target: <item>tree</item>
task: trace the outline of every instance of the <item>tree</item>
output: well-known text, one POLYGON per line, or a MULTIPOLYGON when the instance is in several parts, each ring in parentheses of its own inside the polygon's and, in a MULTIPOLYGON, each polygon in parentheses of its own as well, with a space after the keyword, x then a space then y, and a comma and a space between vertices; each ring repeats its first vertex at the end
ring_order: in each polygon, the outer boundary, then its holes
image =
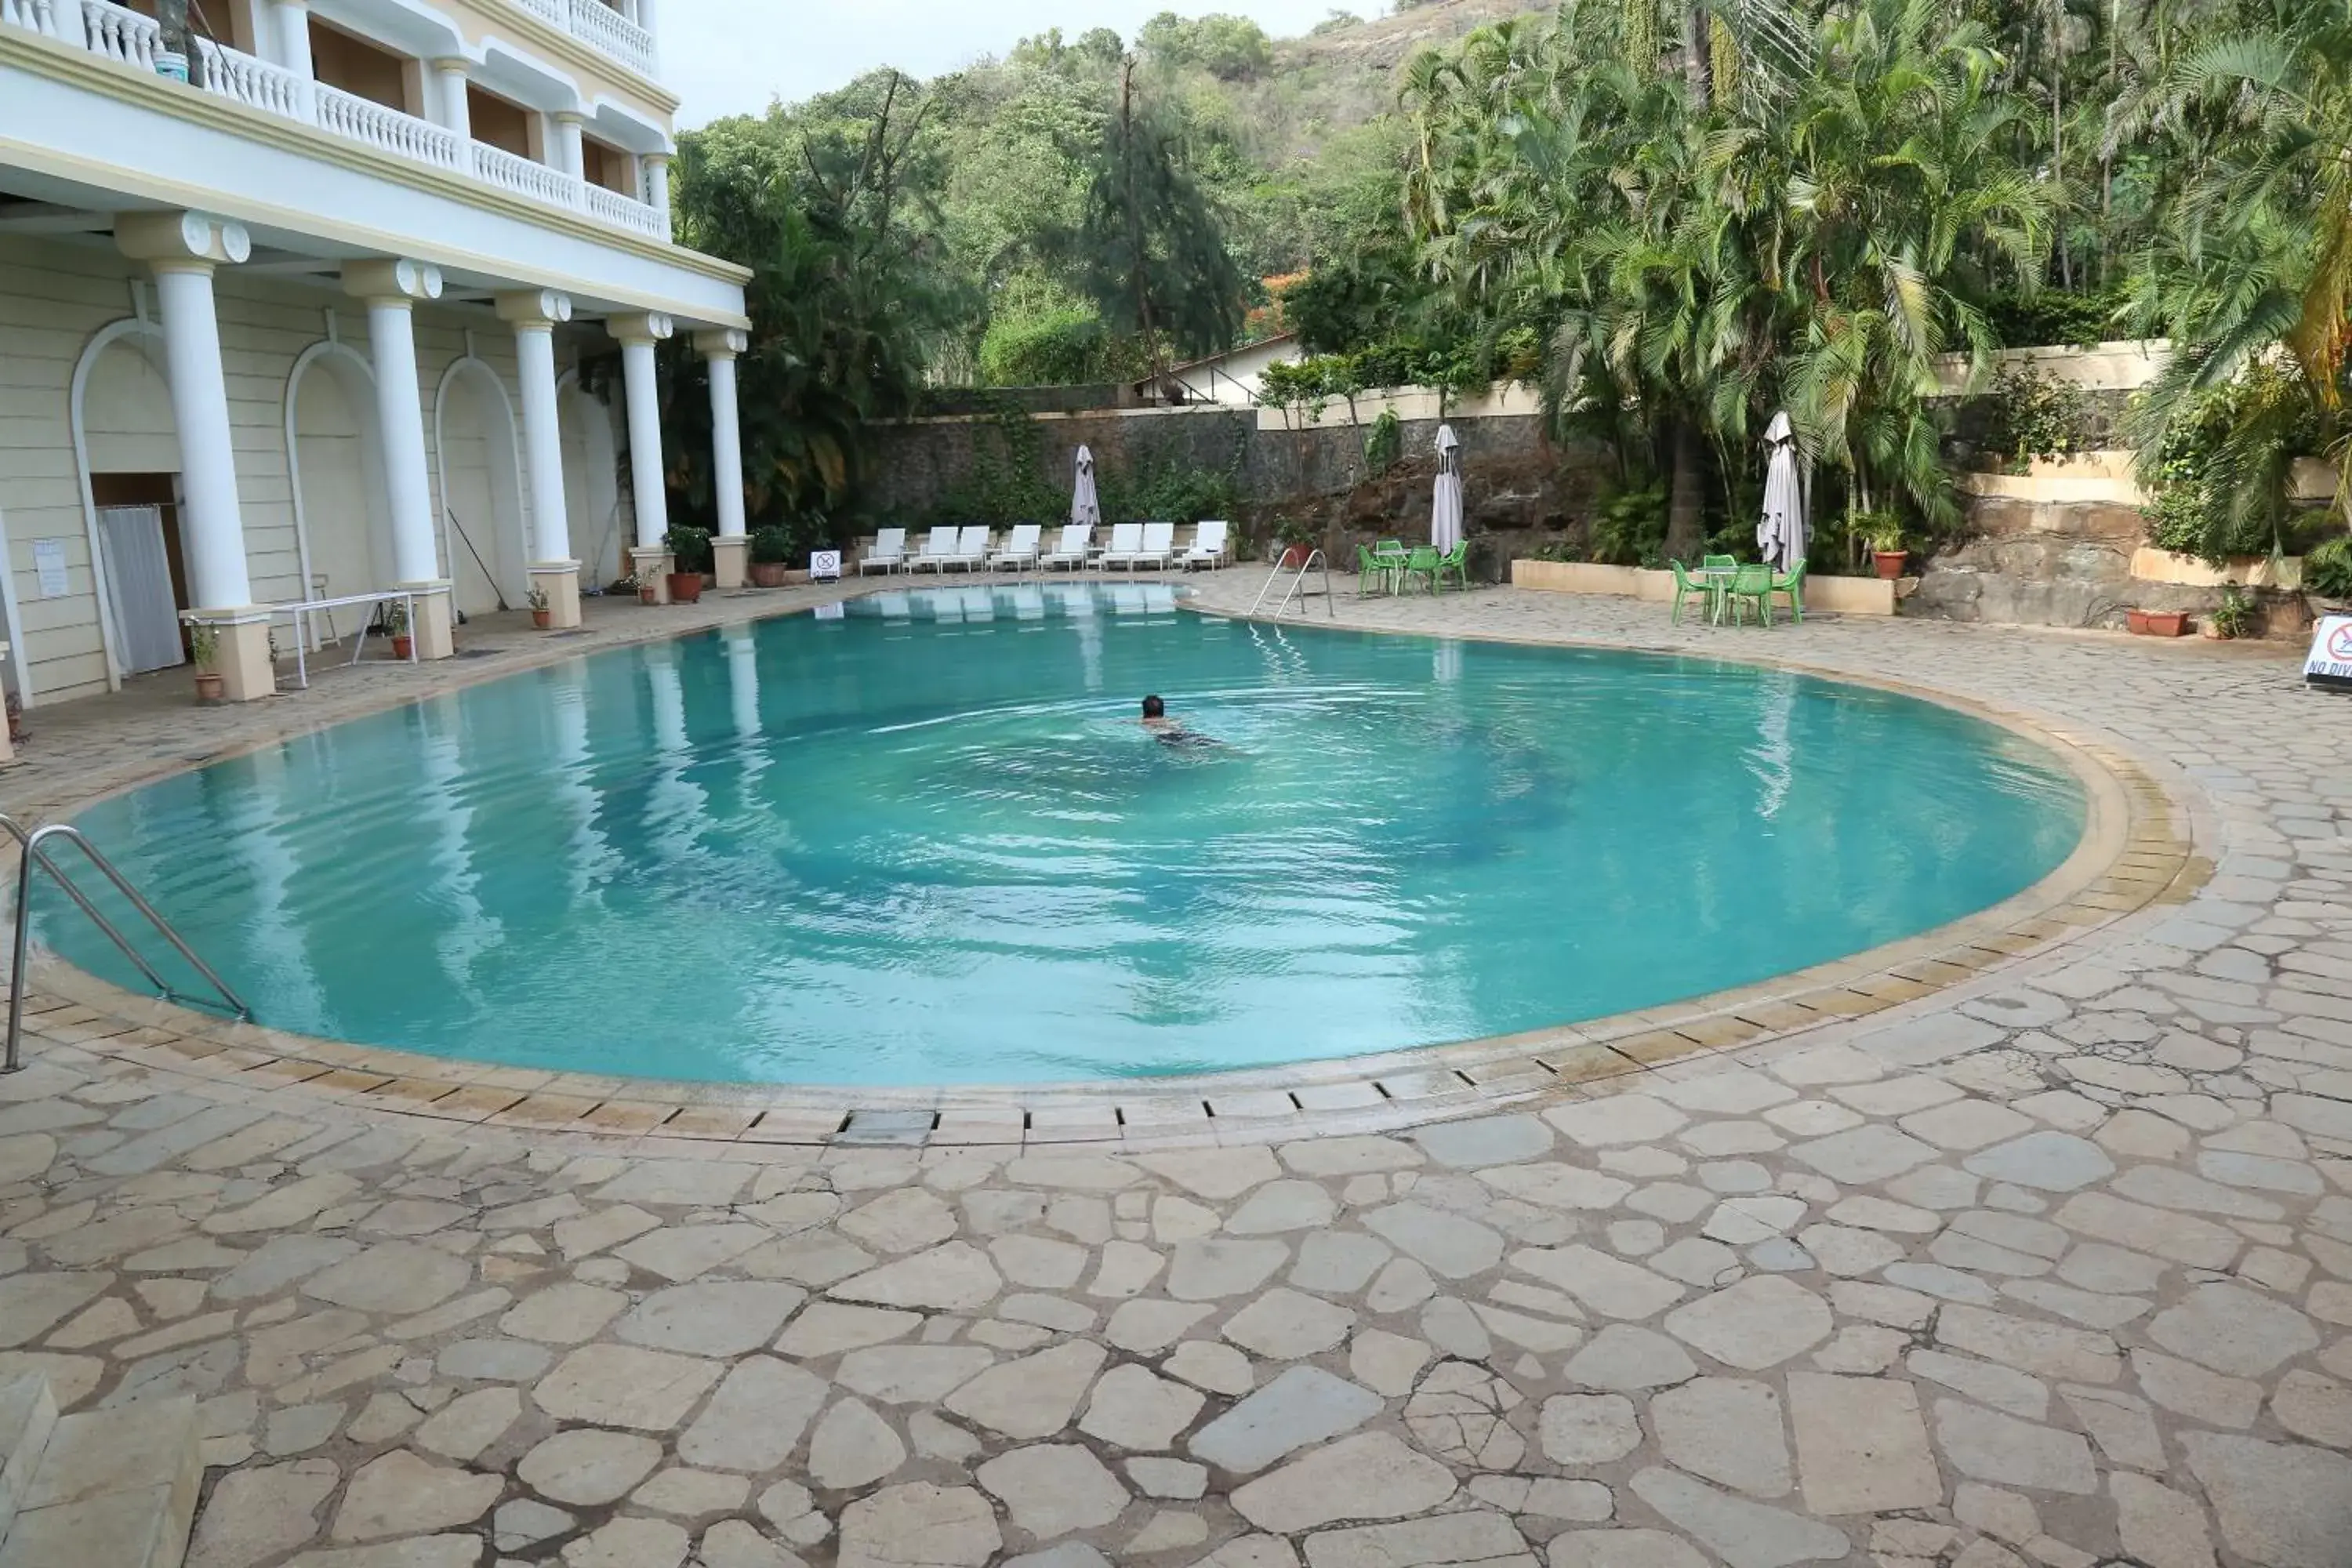
MULTIPOLYGON (((952 310, 933 273, 938 257, 909 223, 908 169, 921 135, 925 112, 907 80, 894 74, 879 86, 871 120, 860 130, 824 132, 775 121, 726 120, 682 136, 672 199, 680 242, 752 268, 745 295, 753 330, 738 368, 747 521, 792 528, 801 547, 832 538, 831 520, 853 505, 875 422, 909 414, 923 381, 926 340, 952 310)), ((670 355, 665 445, 671 465, 667 479, 688 517, 711 514, 708 385, 701 359, 681 342, 670 355)))
POLYGON ((1166 344, 1183 353, 1205 354, 1227 347, 1242 325, 1245 281, 1226 250, 1222 225, 1184 164, 1180 142, 1139 100, 1132 60, 1121 71, 1118 109, 1107 126, 1080 223, 1067 246, 1084 283, 1108 323, 1142 340, 1154 374, 1163 368, 1166 344))

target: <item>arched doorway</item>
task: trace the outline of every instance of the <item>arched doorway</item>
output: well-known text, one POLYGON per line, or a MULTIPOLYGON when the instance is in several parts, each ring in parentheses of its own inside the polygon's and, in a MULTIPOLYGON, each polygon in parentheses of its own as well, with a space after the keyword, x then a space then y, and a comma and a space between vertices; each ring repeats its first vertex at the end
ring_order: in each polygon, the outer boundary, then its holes
POLYGON ((558 405, 570 542, 575 556, 583 562, 583 581, 600 586, 613 583, 624 571, 625 533, 619 506, 617 448, 612 409, 581 388, 576 368, 558 381, 558 405))
POLYGON ((529 552, 525 542, 516 421, 506 390, 488 365, 477 358, 460 358, 445 374, 436 396, 435 424, 444 550, 459 610, 471 615, 527 603, 529 552))
MULTIPOLYGON (((287 437, 302 578, 298 597, 336 598, 391 586, 394 567, 372 370, 353 350, 332 342, 315 344, 298 357, 289 377, 286 402, 287 437)), ((319 635, 331 638, 356 629, 369 613, 361 605, 314 620, 319 635)))
POLYGON ((69 393, 69 415, 85 519, 84 559, 65 561, 69 577, 77 564, 89 571, 107 683, 117 687, 123 676, 174 666, 185 658, 179 613, 192 606, 181 537, 179 441, 171 403, 161 330, 150 321, 133 318, 112 322, 92 336, 77 364, 69 393))

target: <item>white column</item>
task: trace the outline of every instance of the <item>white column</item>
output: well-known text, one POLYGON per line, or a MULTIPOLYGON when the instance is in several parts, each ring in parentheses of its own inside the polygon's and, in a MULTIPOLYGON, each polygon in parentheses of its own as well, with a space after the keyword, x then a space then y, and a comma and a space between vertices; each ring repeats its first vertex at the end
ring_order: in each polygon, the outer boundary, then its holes
POLYGON ((471 140, 468 63, 464 58, 446 58, 431 61, 431 69, 439 85, 438 105, 435 117, 438 122, 462 139, 471 140))
POLYGON ((530 569, 534 588, 547 594, 554 628, 579 625, 578 562, 571 555, 562 470, 552 336, 554 326, 571 318, 570 298, 554 290, 532 290, 499 295, 497 311, 514 327, 522 406, 526 472, 532 518, 533 561, 530 569))
POLYGON ((660 31, 657 21, 657 0, 636 0, 636 22, 648 33, 655 76, 659 77, 661 51, 660 31))
POLYGON ((394 581, 404 584, 440 581, 425 448, 413 321, 413 301, 439 298, 442 281, 436 267, 404 259, 347 263, 342 273, 347 292, 366 303, 373 369, 376 408, 393 536, 394 581))
POLYGON ((188 212, 126 215, 117 225, 118 244, 127 256, 148 261, 153 270, 165 339, 169 391, 181 453, 184 496, 182 513, 193 595, 201 608, 228 609, 250 606, 252 600, 233 456, 233 442, 212 277, 217 263, 243 261, 251 248, 243 226, 188 212))
POLYGON ((552 334, 554 326, 571 315, 569 298, 551 290, 500 296, 499 312, 513 325, 516 335, 529 487, 533 523, 533 552, 536 560, 549 562, 569 559, 570 552, 557 406, 552 334))
POLYGON ((183 544, 200 633, 212 640, 210 670, 222 676, 224 696, 239 701, 268 696, 276 689, 268 643, 269 613, 253 603, 233 453, 233 438, 213 284, 216 265, 242 263, 250 254, 250 239, 242 226, 194 213, 165 211, 121 215, 116 224, 116 244, 126 257, 151 264, 163 320, 169 393, 181 455, 183 544))
POLYGON ((735 359, 748 347, 748 334, 736 329, 696 333, 696 344, 708 364, 713 436, 712 473, 719 536, 729 539, 746 533, 735 359))
POLYGON ((309 9, 307 0, 276 0, 269 7, 277 36, 278 62, 298 79, 300 107, 305 119, 315 119, 314 90, 315 72, 311 51, 309 9))
POLYGON ((641 160, 641 186, 640 198, 667 216, 670 211, 669 174, 669 155, 665 153, 645 154, 641 160))
POLYGON ((622 345, 627 430, 638 549, 660 549, 667 528, 655 344, 670 337, 673 329, 669 317, 651 312, 608 318, 607 330, 622 345))
POLYGON ((583 118, 575 112, 558 111, 552 117, 557 133, 557 146, 554 153, 555 166, 575 177, 584 177, 584 157, 583 134, 583 118))

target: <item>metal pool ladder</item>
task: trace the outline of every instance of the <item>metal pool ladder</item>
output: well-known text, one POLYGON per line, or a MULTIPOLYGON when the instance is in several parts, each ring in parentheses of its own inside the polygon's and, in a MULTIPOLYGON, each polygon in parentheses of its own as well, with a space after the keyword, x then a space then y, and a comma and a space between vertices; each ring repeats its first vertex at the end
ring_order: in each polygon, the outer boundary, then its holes
MULTIPOLYGON (((1278 620, 1296 599, 1303 615, 1307 613, 1305 599, 1319 595, 1325 599, 1328 617, 1336 618, 1327 562, 1323 550, 1313 549, 1292 575, 1272 616, 1278 620), (1319 574, 1322 584, 1319 590, 1308 590, 1305 585, 1309 571, 1319 574)), ((1250 618, 1255 618, 1265 598, 1284 578, 1286 569, 1278 560, 1249 612, 1250 618)))
POLYGON ((251 1019, 251 1011, 242 999, 83 834, 69 825, 53 824, 28 830, 13 817, 0 813, 0 826, 20 845, 5 1054, 0 1073, 19 1070, 22 1015, 27 979, 30 931, 29 913, 35 868, 47 871, 57 885, 166 1000, 227 1011, 242 1021, 251 1019), (73 844, 173 948, 196 970, 215 994, 212 999, 186 995, 175 990, 43 848, 51 840, 73 844))

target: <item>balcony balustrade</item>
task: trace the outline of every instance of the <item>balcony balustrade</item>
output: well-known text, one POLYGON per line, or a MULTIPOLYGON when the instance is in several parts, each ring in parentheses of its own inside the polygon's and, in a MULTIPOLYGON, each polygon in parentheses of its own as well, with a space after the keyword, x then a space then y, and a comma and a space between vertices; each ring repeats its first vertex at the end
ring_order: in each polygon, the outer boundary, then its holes
MULTIPOLYGON (((671 233, 667 215, 645 203, 494 146, 463 138, 446 128, 296 73, 208 39, 195 38, 190 68, 191 88, 414 162, 449 171, 550 206, 577 212, 614 226, 666 241, 671 233)), ((81 47, 137 69, 153 71, 163 48, 158 22, 110 0, 0 0, 0 24, 22 26, 81 47)), ((594 0, 522 0, 534 12, 569 7, 604 12, 623 26, 642 31, 594 0)))

